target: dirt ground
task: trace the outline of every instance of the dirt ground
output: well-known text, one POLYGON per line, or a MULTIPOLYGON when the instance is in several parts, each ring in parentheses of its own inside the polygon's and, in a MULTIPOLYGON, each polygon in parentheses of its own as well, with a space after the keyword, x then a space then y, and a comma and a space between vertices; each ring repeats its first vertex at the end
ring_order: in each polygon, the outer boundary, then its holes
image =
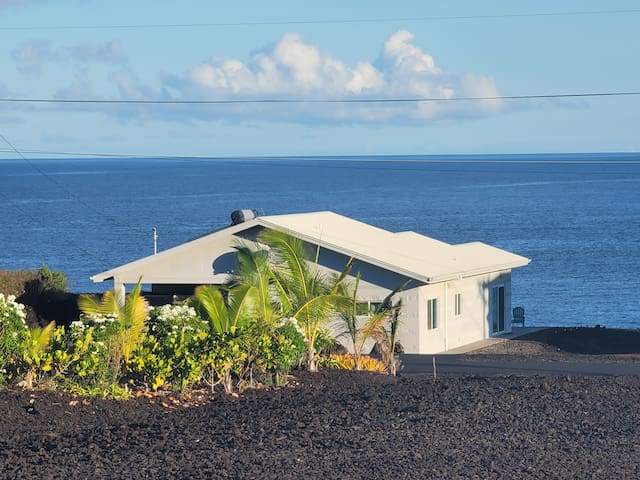
MULTIPOLYGON (((468 478, 486 479, 495 478, 640 478, 640 377, 547 377, 541 376, 469 377, 433 377, 426 375, 401 375, 396 378, 359 372, 323 371, 317 374, 296 372, 289 388, 247 391, 238 398, 221 394, 201 399, 200 405, 185 407, 175 397, 142 397, 128 401, 87 400, 56 392, 24 392, 15 388, 0 392, 0 478, 243 478, 278 479, 301 478, 468 478)), ((557 344, 543 344, 557 352, 557 344)))

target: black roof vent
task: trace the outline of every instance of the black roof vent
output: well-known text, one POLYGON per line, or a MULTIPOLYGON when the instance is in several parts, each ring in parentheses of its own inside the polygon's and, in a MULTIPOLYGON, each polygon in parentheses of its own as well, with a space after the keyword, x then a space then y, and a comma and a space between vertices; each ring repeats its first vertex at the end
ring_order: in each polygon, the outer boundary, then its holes
POLYGON ((254 209, 243 209, 239 210, 236 210, 231 213, 231 219, 232 225, 240 224, 253 219, 259 215, 258 210, 254 209))

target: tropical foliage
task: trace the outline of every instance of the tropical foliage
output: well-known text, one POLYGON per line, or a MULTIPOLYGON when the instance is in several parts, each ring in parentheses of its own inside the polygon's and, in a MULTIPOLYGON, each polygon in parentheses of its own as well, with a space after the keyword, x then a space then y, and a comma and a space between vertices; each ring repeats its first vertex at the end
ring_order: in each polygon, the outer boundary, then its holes
POLYGON ((315 262, 310 262, 302 240, 285 233, 274 230, 266 230, 259 236, 259 240, 268 246, 272 254, 272 266, 273 278, 279 294, 283 311, 286 316, 295 318, 304 331, 304 336, 307 343, 307 368, 311 371, 317 371, 318 352, 315 347, 317 339, 322 327, 330 317, 349 305, 349 300, 340 292, 341 286, 351 269, 352 261, 348 262, 341 274, 335 278, 325 277, 317 265, 319 250, 316 250, 315 262))
POLYGON ((16 301, 15 297, 11 295, 6 296, 0 292, 0 381, 15 377, 18 370, 24 343, 28 334, 28 330, 25 321, 26 316, 24 306, 16 301))
MULTIPOLYGON (((281 232, 264 230, 255 243, 238 243, 236 276, 225 286, 198 286, 193 297, 182 304, 150 308, 142 295, 140 281, 124 299, 111 290, 101 296, 81 295, 79 299, 80 318, 67 327, 51 324, 31 329, 26 326, 24 307, 11 296, 0 295, 0 382, 12 379, 29 389, 40 385, 59 386, 79 393, 120 398, 130 395, 130 389, 169 389, 183 393, 197 385, 221 386, 227 393, 258 385, 284 385, 291 369, 304 367, 315 372, 320 362, 330 366, 395 373, 399 364, 395 350, 400 304, 390 302, 394 292, 374 311, 366 311, 357 301, 360 276, 356 275, 355 285, 346 281, 353 264, 349 260, 340 274, 328 275, 318 266, 319 249, 313 251, 301 240, 281 232), (355 348, 354 355, 332 356, 336 341, 326 328, 329 319, 341 318, 355 348), (376 359, 362 355, 364 341, 374 339, 382 358, 376 359)), ((66 289, 65 277, 43 268, 39 273, 44 290, 66 289)))
POLYGON ((333 368, 352 370, 357 369, 355 370, 370 371, 380 373, 388 373, 385 363, 378 359, 367 355, 359 355, 359 367, 356 369, 355 360, 355 356, 350 354, 331 354, 328 365, 333 368))

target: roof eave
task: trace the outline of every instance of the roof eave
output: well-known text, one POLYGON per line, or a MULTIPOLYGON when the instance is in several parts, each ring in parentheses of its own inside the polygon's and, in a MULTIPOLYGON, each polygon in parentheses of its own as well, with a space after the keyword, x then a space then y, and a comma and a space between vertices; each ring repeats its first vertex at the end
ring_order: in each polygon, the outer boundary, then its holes
POLYGON ((496 272, 503 271, 525 266, 529 264, 531 260, 524 257, 520 257, 524 260, 516 262, 512 262, 480 268, 462 271, 450 274, 432 277, 432 283, 438 283, 453 280, 496 272))
POLYGON ((194 244, 205 241, 213 236, 220 236, 223 232, 232 235, 253 227, 259 224, 258 217, 236 225, 232 225, 210 233, 197 238, 162 251, 156 254, 147 256, 97 274, 89 278, 95 283, 99 283, 113 278, 121 274, 126 274, 129 269, 137 267, 154 258, 161 258, 172 254, 178 251, 188 248, 194 244))

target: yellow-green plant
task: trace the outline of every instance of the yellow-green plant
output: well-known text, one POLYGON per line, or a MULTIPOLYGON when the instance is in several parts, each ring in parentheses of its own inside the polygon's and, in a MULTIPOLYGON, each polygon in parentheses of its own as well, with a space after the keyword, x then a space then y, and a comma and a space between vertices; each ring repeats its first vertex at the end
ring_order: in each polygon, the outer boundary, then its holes
POLYGON ((29 330, 24 344, 23 357, 24 362, 29 366, 24 381, 24 387, 27 389, 32 389, 38 376, 38 372, 48 372, 52 370, 53 357, 50 352, 52 336, 55 328, 55 323, 53 321, 43 328, 37 327, 29 330))
POLYGON ((79 299, 79 306, 83 314, 90 316, 113 316, 113 321, 106 330, 107 334, 102 341, 106 347, 106 353, 109 370, 111 374, 111 383, 114 384, 118 381, 122 367, 129 361, 134 350, 142 342, 144 325, 148 314, 148 303, 141 295, 141 281, 140 279, 130 294, 123 299, 119 299, 114 291, 108 291, 104 293, 101 300, 91 295, 82 295, 79 299))
MULTIPOLYGON (((360 366, 359 370, 368 371, 387 374, 387 366, 382 361, 367 355, 361 355, 359 358, 360 362, 360 366)), ((355 368, 355 357, 350 354, 332 354, 330 357, 330 364, 335 368, 351 370, 355 368)))

